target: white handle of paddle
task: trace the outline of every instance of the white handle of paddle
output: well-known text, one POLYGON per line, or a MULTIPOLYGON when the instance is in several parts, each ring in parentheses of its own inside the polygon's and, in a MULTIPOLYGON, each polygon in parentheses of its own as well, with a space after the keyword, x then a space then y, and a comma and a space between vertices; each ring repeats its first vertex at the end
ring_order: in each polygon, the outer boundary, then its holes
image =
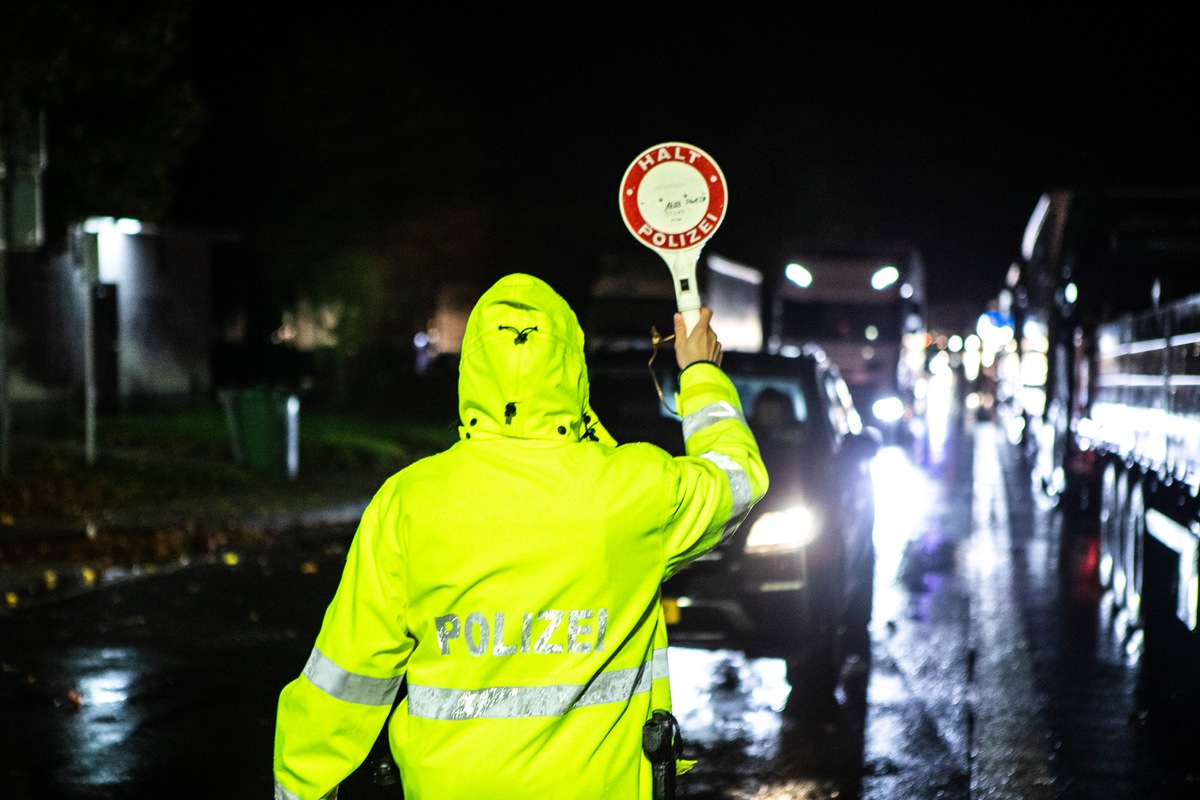
POLYGON ((699 310, 702 304, 697 283, 696 272, 700 249, 696 249, 660 253, 670 270, 672 276, 677 308, 683 316, 686 333, 690 334, 699 319, 699 310))

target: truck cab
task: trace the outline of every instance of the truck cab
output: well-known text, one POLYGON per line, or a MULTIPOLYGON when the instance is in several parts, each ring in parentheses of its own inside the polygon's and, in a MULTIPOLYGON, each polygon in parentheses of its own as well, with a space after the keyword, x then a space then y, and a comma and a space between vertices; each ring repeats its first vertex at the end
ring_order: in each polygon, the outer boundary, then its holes
POLYGON ((903 246, 873 245, 820 245, 801 243, 786 248, 766 290, 770 301, 767 351, 788 354, 811 344, 821 348, 838 367, 867 423, 894 437, 921 414, 920 402, 924 387, 927 332, 924 265, 917 250, 903 246))

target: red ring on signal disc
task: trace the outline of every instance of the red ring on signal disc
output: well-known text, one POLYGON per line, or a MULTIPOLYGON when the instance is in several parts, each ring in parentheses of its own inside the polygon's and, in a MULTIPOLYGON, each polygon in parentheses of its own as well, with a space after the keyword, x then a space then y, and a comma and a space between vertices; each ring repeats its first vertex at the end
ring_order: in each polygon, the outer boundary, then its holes
POLYGON ((648 149, 634 159, 622 180, 619 200, 624 221, 631 233, 649 247, 672 251, 697 248, 712 235, 724 219, 727 195, 723 173, 709 155, 698 148, 682 143, 666 143, 648 149), (656 165, 673 161, 686 164, 701 173, 709 190, 708 205, 700 222, 688 230, 668 235, 648 224, 638 208, 637 191, 642 181, 656 165), (686 157, 662 159, 647 169, 639 169, 639 162, 648 154, 664 149, 669 151, 673 149, 682 155, 683 150, 698 157, 693 160, 686 157), (711 226, 707 232, 700 229, 706 222, 711 226))

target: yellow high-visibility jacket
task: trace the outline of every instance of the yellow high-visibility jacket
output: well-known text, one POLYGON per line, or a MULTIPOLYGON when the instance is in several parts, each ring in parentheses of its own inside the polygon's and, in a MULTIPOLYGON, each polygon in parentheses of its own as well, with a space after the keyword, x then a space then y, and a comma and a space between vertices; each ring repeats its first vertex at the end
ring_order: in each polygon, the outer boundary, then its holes
POLYGON ((407 799, 650 798, 650 766, 642 751, 642 727, 656 708, 671 709, 660 585, 668 577, 728 536, 767 489, 767 476, 732 383, 714 364, 696 363, 681 372, 678 398, 688 456, 674 457, 644 442, 617 446, 590 410, 583 332, 570 306, 544 282, 527 274, 504 277, 484 294, 469 318, 459 368, 460 441, 444 452, 416 462, 388 479, 364 511, 344 571, 303 674, 284 688, 279 699, 274 758, 276 798, 334 798, 339 783, 363 762, 381 730, 404 678, 407 690, 389 724, 388 737, 407 799))

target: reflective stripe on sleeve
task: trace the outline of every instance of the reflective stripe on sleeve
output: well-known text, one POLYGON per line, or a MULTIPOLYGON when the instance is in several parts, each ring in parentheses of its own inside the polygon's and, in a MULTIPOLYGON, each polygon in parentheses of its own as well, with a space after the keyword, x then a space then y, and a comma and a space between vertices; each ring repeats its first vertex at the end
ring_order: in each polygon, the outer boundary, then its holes
MULTIPOLYGON (((288 790, 276 781, 274 785, 274 800, 300 800, 299 796, 288 790)), ((339 787, 336 786, 323 796, 320 800, 337 800, 339 787)))
POLYGON ((745 424, 744 416, 737 408, 727 401, 719 401, 709 404, 686 416, 682 421, 682 428, 685 441, 698 431, 723 420, 735 419, 745 424))
POLYGON ((313 684, 335 698, 343 701, 369 705, 391 705, 396 697, 401 681, 401 677, 385 678, 377 678, 350 672, 342 668, 318 650, 314 648, 302 673, 313 684))
POLYGON ((626 702, 635 695, 649 692, 654 679, 669 677, 666 648, 655 650, 651 660, 643 665, 601 673, 587 685, 562 684, 542 687, 534 686, 496 687, 474 690, 462 690, 409 684, 407 691, 409 715, 415 717, 443 720, 460 720, 486 718, 520 718, 563 715, 574 708, 614 702, 626 702))
POLYGON ((724 454, 710 451, 700 456, 714 463, 725 473, 729 481, 733 504, 730 521, 726 525, 721 541, 728 539, 740 524, 751 507, 752 494, 749 479, 745 471, 730 457, 724 454))

